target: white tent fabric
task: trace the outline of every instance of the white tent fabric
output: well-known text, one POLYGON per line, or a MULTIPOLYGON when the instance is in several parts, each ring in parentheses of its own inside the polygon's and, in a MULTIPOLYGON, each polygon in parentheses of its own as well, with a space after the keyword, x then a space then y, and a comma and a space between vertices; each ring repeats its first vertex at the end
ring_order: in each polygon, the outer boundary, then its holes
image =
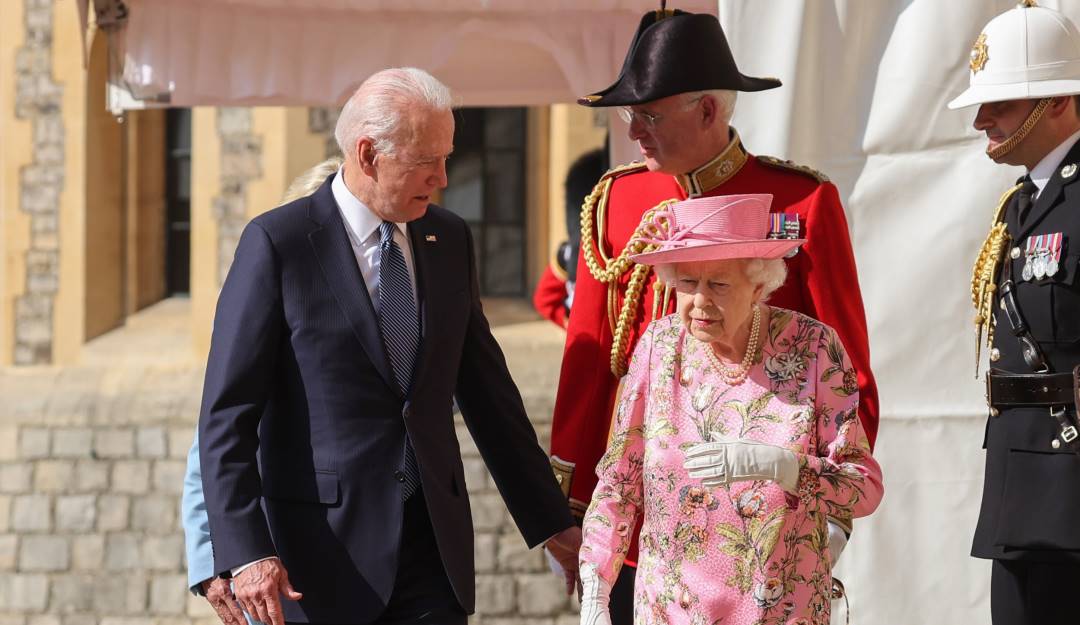
MULTIPOLYGON (((172 106, 217 105, 339 105, 370 73, 391 66, 417 66, 429 71, 452 88, 464 106, 538 105, 572 101, 613 81, 642 12, 659 6, 655 0, 358 0, 129 0, 129 21, 117 41, 125 51, 124 80, 135 96, 150 98, 167 93, 172 106)), ((692 0, 680 3, 685 10, 716 12, 715 0, 692 0)))
MULTIPOLYGON (((781 77, 783 89, 740 96, 734 121, 753 152, 783 156, 825 170, 836 182, 845 201, 870 328, 872 364, 880 389, 882 420, 876 452, 885 472, 886 496, 876 515, 856 523, 855 533, 837 569, 852 599, 853 623, 864 625, 989 623, 989 562, 968 556, 981 496, 984 453, 981 449, 986 413, 981 382, 975 380, 975 341, 969 290, 971 266, 1001 194, 1023 171, 993 164, 983 153, 986 140, 971 128, 976 109, 948 111, 945 104, 967 87, 969 48, 987 20, 1017 4, 1010 0, 878 0, 756 0, 752 2, 721 1, 719 14, 737 58, 746 72, 781 77)), ((1080 22, 1080 0, 1041 1, 1080 22)))

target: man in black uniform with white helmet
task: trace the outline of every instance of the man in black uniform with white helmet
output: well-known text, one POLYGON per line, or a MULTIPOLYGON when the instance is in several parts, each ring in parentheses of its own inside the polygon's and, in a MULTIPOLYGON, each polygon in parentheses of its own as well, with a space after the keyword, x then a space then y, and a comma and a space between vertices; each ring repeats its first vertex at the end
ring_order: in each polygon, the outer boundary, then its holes
POLYGON ((972 288, 980 344, 984 334, 990 348, 987 388, 989 415, 985 438, 986 466, 982 504, 971 555, 992 560, 991 609, 994 625, 1074 625, 1080 621, 1074 599, 1080 591, 1080 441, 1077 437, 1077 380, 1080 373, 1080 164, 1080 32, 1066 16, 1028 1, 990 21, 976 40, 970 55, 970 88, 948 105, 952 108, 980 105, 973 126, 988 137, 987 153, 995 162, 1026 167, 1027 173, 1003 197, 975 266, 972 288))

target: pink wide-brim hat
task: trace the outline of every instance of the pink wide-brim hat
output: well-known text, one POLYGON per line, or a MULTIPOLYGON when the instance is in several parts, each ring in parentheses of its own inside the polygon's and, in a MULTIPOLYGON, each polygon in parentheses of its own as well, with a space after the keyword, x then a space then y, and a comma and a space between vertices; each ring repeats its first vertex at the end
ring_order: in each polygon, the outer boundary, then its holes
POLYGON ((664 208, 659 208, 644 222, 637 240, 657 246, 654 250, 629 256, 635 262, 648 265, 739 259, 770 259, 781 258, 804 243, 805 239, 769 239, 771 194, 744 194, 696 198, 673 203, 664 208))

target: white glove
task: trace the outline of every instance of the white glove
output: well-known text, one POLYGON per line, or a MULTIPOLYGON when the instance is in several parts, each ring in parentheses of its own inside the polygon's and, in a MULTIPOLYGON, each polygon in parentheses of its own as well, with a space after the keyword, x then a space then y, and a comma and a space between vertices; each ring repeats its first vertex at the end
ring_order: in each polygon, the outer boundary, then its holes
POLYGON ((580 625, 611 625, 609 606, 611 585, 599 575, 594 567, 590 565, 582 565, 579 571, 582 587, 580 621, 580 625))
POLYGON ((686 449, 684 467, 692 479, 700 479, 705 487, 714 487, 740 481, 770 480, 776 482, 788 493, 796 493, 799 471, 798 459, 794 453, 780 447, 746 439, 724 440, 701 443, 686 449))
POLYGON ((827 524, 828 528, 828 546, 831 566, 835 566, 848 541, 848 536, 840 526, 829 520, 827 524))

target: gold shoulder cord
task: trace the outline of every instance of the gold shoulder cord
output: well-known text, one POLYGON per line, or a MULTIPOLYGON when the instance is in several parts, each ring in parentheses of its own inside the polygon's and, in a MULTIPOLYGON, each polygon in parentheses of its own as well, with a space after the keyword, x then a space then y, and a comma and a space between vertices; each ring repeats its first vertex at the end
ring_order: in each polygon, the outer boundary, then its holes
POLYGON ((974 321, 977 334, 975 376, 977 380, 981 355, 982 339, 985 330, 987 347, 992 345, 994 334, 994 319, 992 308, 995 293, 997 289, 996 281, 998 269, 1001 265, 1003 253, 1010 240, 1003 218, 1004 210, 1013 194, 1021 188, 1022 184, 1017 184, 1002 195, 995 211, 991 229, 980 250, 973 268, 971 287, 972 302, 976 310, 974 321))
MULTIPOLYGON (((606 222, 606 213, 610 189, 615 179, 620 175, 645 168, 642 163, 632 163, 607 172, 584 200, 581 212, 581 252, 592 277, 601 283, 607 285, 607 316, 613 339, 610 360, 611 371, 618 379, 626 373, 628 356, 626 352, 629 331, 652 267, 634 263, 629 256, 653 250, 655 246, 636 239, 642 232, 642 224, 638 226, 625 248, 612 260, 602 248, 600 234, 606 222), (615 311, 618 300, 618 283, 621 276, 633 266, 623 303, 616 318, 615 311), (594 242, 602 258, 598 259, 594 250, 594 242)), ((677 199, 663 201, 645 213, 641 223, 648 222, 655 212, 677 199)), ((653 315, 657 314, 655 305, 653 315)))

